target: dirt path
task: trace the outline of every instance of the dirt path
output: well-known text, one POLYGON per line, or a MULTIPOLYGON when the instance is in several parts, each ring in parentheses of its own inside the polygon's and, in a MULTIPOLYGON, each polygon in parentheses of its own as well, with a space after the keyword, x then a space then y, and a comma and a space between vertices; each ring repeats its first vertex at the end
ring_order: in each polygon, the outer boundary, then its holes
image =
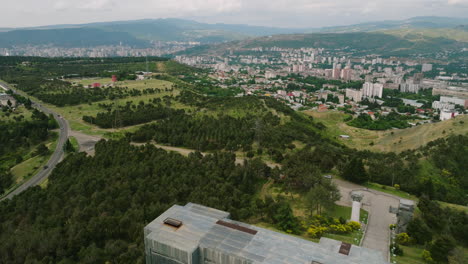
POLYGON ((396 215, 389 212, 390 206, 394 207, 398 207, 400 198, 392 195, 368 189, 360 185, 337 179, 332 180, 337 184, 342 196, 338 204, 346 206, 351 206, 352 201, 350 195, 351 191, 356 190, 360 190, 364 195, 362 202, 363 208, 369 212, 369 216, 366 234, 365 234, 362 246, 368 248, 381 251, 386 260, 389 255, 389 241, 390 237, 389 226, 391 224, 395 224, 397 220, 396 215))
POLYGON ((81 152, 85 152, 90 155, 93 156, 95 151, 94 147, 97 142, 103 138, 101 137, 88 135, 77 131, 69 130, 69 131, 68 135, 76 138, 78 142, 79 146, 79 151, 81 152))
MULTIPOLYGON (((191 153, 196 151, 196 150, 178 147, 168 146, 162 145, 155 143, 151 143, 155 146, 164 150, 169 151, 177 152, 185 156, 187 156, 191 153)), ((281 165, 273 162, 264 161, 264 163, 268 166, 272 168, 277 167, 281 167, 281 165)), ((245 162, 245 158, 236 157, 236 159, 235 163, 241 165, 245 162)), ((134 145, 140 146, 145 144, 147 143, 131 143, 134 145)), ((202 155, 206 155, 211 153, 204 152, 201 152, 202 155)))

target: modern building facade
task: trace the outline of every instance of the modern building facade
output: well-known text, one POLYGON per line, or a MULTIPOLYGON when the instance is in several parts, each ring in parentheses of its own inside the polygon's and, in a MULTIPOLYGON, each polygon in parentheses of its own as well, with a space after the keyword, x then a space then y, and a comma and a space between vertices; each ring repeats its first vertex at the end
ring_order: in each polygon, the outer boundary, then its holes
POLYGON ((229 213, 196 204, 190 203, 184 206, 175 205, 169 209, 145 227, 144 231, 146 264, 153 264, 292 264, 351 264, 366 263, 381 264, 387 263, 381 253, 373 250, 326 238, 321 238, 320 244, 239 222, 229 219, 229 213))
POLYGON ((464 107, 466 110, 468 107, 468 99, 455 97, 441 96, 440 98, 440 102, 445 103, 450 103, 456 105, 460 105, 464 107))
POLYGON ((382 98, 383 94, 383 84, 377 83, 365 82, 363 85, 362 92, 364 97, 372 98, 377 97, 382 98))
POLYGON ((358 90, 347 88, 346 88, 345 96, 351 99, 355 102, 359 102, 362 101, 363 93, 362 95, 362 90, 358 90))
POLYGON ((432 71, 433 65, 431 64, 422 64, 422 72, 425 72, 432 71))

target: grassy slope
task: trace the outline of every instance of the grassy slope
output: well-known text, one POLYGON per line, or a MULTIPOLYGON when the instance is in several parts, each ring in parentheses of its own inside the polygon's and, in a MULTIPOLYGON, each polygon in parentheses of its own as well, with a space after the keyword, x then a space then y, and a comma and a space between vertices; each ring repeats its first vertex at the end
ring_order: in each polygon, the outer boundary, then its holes
POLYGON ((416 246, 408 247, 410 246, 404 246, 400 245, 400 248, 403 249, 404 254, 403 256, 399 256, 391 257, 392 261, 396 261, 396 263, 403 264, 423 264, 425 263, 422 258, 422 253, 424 249, 422 247, 416 246))
POLYGON ((406 56, 411 54, 428 53, 435 53, 445 49, 458 50, 464 46, 465 42, 458 42, 452 38, 424 36, 425 37, 409 35, 403 38, 397 34, 390 34, 377 31, 375 32, 359 32, 337 33, 286 34, 253 38, 240 41, 234 41, 211 46, 198 47, 181 52, 181 54, 197 55, 218 54, 223 54, 230 49, 246 49, 258 47, 272 47, 291 48, 314 47, 325 47, 329 49, 338 49, 347 47, 363 54, 375 53, 379 54, 395 56, 406 56))
POLYGON ((419 40, 422 41, 426 38, 442 38, 451 39, 462 42, 468 42, 468 31, 461 30, 457 29, 448 28, 438 29, 432 28, 434 29, 410 28, 404 29, 399 29, 379 31, 382 33, 391 35, 407 39, 413 41, 419 40))
MULTIPOLYGON (((92 135, 97 135, 107 137, 115 137, 110 134, 115 133, 122 134, 125 132, 130 132, 136 130, 140 125, 122 128, 120 129, 102 129, 87 123, 82 120, 83 115, 94 116, 98 113, 106 110, 99 107, 98 104, 111 104, 113 100, 105 100, 88 104, 83 104, 72 106, 59 107, 49 104, 41 103, 50 109, 60 114, 69 121, 71 129, 77 131, 92 135)), ((166 81, 153 79, 155 80, 135 81, 128 81, 118 82, 117 85, 130 88, 142 90, 146 88, 156 88, 163 89, 172 87, 172 83, 166 81)), ((176 96, 180 93, 175 88, 173 92, 164 92, 153 94, 126 98, 117 100, 118 105, 124 105, 128 102, 133 102, 137 103, 141 101, 146 102, 154 98, 160 98, 171 95, 176 96)), ((101 84, 106 84, 111 80, 103 78, 101 79, 75 79, 70 81, 81 84, 86 85, 96 82, 101 82, 101 84)), ((186 107, 173 101, 173 107, 180 108, 184 108, 186 107)))
MULTIPOLYGON (((23 106, 19 106, 19 107, 14 110, 16 111, 14 111, 7 116, 5 112, 1 111, 0 112, 0 121, 14 121, 13 117, 18 117, 22 115, 24 116, 24 119, 22 120, 31 120, 32 112, 28 110, 23 106)), ((1 93, 3 91, 1 90, 0 90, 1 93)))
POLYGON ((35 149, 31 150, 31 152, 26 155, 25 160, 12 168, 11 171, 15 178, 16 183, 19 183, 26 179, 31 175, 35 174, 37 172, 42 169, 42 165, 45 165, 54 151, 57 145, 58 134, 54 132, 45 144, 49 149, 49 154, 44 156, 34 156, 35 149))
POLYGON ((14 185, 10 189, 6 191, 4 195, 5 195, 17 188, 20 185, 34 175, 40 171, 50 158, 54 151, 57 145, 58 133, 53 133, 51 137, 47 140, 46 145, 50 151, 48 155, 42 156, 34 156, 33 152, 34 153, 37 146, 33 146, 28 153, 24 155, 24 161, 11 168, 11 172, 14 178, 14 185))
MULTIPOLYGON (((16 118, 22 115, 24 116, 24 120, 31 120, 32 112, 28 110, 25 107, 21 106, 7 116, 5 112, 1 111, 0 112, 0 121, 15 122, 17 122, 13 119, 16 117, 16 118)), ((15 165, 16 161, 14 157, 3 157, 5 158, 0 158, 0 168, 10 168, 10 167, 15 165)), ((18 150, 23 159, 24 160, 28 159, 30 154, 30 152, 32 152, 36 146, 32 146, 34 147, 27 147, 19 149, 18 150)))
MULTIPOLYGON (((142 90, 148 88, 160 88, 158 89, 171 88, 173 83, 166 81, 154 79, 148 79, 150 80, 135 81, 131 80, 121 81, 116 82, 114 86, 123 87, 127 87, 133 89, 142 90)), ((95 83, 99 83, 102 85, 111 84, 111 78, 88 78, 86 79, 73 79, 67 80, 73 83, 80 84, 85 85, 83 86, 89 85, 95 83)))
POLYGON ((74 148, 74 149, 78 151, 79 149, 79 144, 76 138, 72 136, 70 136, 69 139, 70 142, 74 148))
POLYGON ((15 166, 11 169, 16 184, 19 184, 37 172, 39 172, 41 168, 42 170, 42 165, 46 163, 48 159, 47 158, 49 157, 45 156, 34 156, 15 166))
POLYGON ((303 112, 314 117, 318 121, 322 122, 328 127, 328 131, 332 136, 337 137, 343 133, 352 137, 348 140, 341 140, 344 144, 350 147, 362 150, 366 149, 374 151, 390 152, 388 151, 400 152, 405 150, 417 148, 439 138, 448 136, 450 134, 463 134, 468 133, 468 115, 459 116, 454 119, 442 122, 421 125, 406 129, 398 129, 383 131, 374 131, 352 127, 347 125, 343 121, 345 114, 333 111, 326 112, 307 111, 303 112), (373 142, 373 147, 369 144, 373 142), (465 123, 460 123, 461 120, 465 123))
POLYGON ((363 185, 368 188, 397 196, 402 198, 416 201, 418 200, 416 196, 412 195, 401 190, 399 190, 393 187, 386 186, 376 183, 367 183, 363 185))

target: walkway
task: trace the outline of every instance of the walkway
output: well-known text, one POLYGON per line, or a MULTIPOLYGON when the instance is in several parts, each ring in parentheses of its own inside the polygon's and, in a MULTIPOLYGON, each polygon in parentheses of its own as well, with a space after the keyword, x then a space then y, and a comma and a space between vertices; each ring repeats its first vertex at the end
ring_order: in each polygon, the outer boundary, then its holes
POLYGON ((381 251, 384 257, 387 259, 389 255, 389 245, 390 235, 389 224, 395 224, 397 220, 396 215, 389 212, 390 206, 394 207, 398 207, 400 198, 392 195, 373 190, 368 190, 362 186, 342 180, 335 179, 333 180, 337 185, 340 190, 342 197, 338 204, 347 206, 351 206, 351 201, 350 192, 353 190, 360 190, 364 195, 362 203, 365 210, 369 211, 369 216, 367 230, 362 245, 364 247, 381 251))

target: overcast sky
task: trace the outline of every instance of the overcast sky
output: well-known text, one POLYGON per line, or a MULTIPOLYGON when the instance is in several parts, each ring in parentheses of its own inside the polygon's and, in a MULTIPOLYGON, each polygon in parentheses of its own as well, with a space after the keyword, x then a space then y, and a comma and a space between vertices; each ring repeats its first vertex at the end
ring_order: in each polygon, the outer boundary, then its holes
POLYGON ((403 19, 416 16, 431 16, 468 17, 468 0, 1 0, 0 27, 18 27, 63 24, 74 24, 104 21, 127 20, 150 18, 186 18, 209 23, 230 23, 285 27, 317 27, 343 25, 389 19, 403 19))

